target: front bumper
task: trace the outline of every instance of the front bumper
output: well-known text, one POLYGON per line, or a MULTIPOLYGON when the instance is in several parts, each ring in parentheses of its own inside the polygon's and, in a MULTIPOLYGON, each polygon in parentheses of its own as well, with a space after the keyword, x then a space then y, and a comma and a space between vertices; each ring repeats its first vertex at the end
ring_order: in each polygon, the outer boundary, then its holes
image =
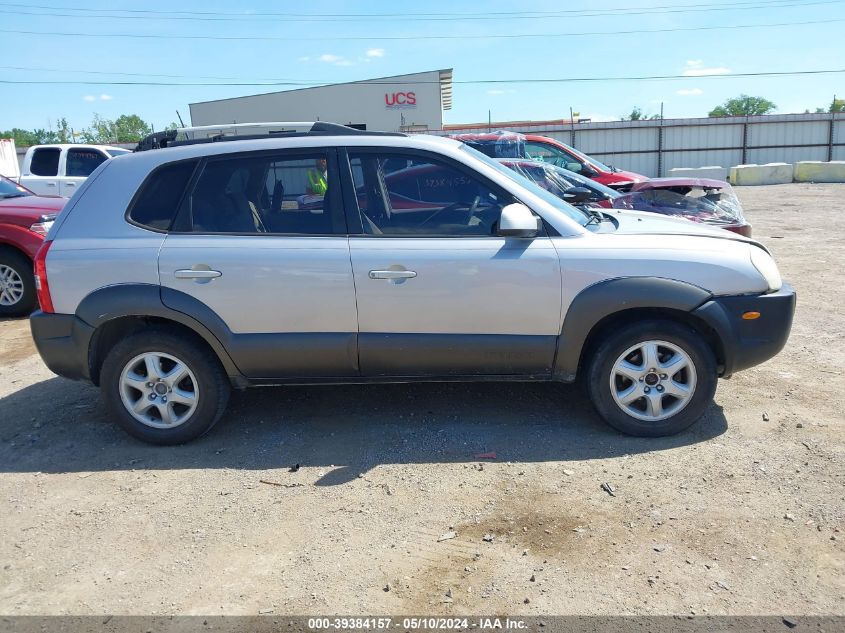
POLYGON ((724 366, 721 375, 727 377, 736 372, 759 364, 771 358, 783 349, 790 333, 796 302, 796 293, 789 284, 784 283, 779 290, 770 294, 758 295, 717 297, 707 302, 693 312, 713 329, 721 341, 722 362, 724 366), (743 320, 742 315, 747 312, 760 312, 759 318, 752 320, 743 320))
POLYGON ((88 352, 94 329, 74 315, 46 313, 39 310, 30 316, 30 323, 33 339, 40 356, 50 370, 61 376, 77 380, 90 380, 88 352))

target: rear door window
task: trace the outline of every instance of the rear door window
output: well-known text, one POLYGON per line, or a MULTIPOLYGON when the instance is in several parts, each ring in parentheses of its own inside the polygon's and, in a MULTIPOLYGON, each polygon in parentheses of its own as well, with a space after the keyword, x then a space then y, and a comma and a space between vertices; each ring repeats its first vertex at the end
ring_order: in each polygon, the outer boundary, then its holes
POLYGON ((336 168, 325 150, 307 150, 294 154, 260 153, 230 157, 220 157, 208 160, 191 191, 182 205, 174 231, 211 234, 222 233, 247 234, 326 235, 346 233, 345 218, 339 200, 339 181, 336 168))
POLYGON ((61 148, 39 148, 34 151, 30 166, 30 171, 33 175, 40 176, 58 176, 58 168, 61 152, 61 148))
POLYGON ((105 154, 97 150, 82 148, 72 148, 68 150, 67 158, 66 175, 70 177, 87 177, 103 162, 108 158, 105 154))

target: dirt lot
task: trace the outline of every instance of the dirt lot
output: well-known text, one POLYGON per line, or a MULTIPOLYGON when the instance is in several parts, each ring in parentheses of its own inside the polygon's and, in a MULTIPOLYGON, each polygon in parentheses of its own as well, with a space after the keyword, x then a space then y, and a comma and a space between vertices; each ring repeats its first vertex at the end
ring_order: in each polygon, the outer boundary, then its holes
POLYGON ((845 185, 801 185, 743 188, 740 193, 757 237, 769 246, 800 297, 794 328, 786 349, 774 360, 720 383, 714 407, 700 424, 680 436, 655 440, 625 438, 606 427, 574 386, 517 384, 320 387, 256 390, 234 395, 227 417, 209 437, 180 448, 152 448, 130 439, 109 423, 96 388, 54 377, 35 354, 26 320, 0 322, 0 614, 331 614, 335 613, 688 614, 845 614, 845 292, 843 288, 845 185), (613 497, 600 487, 605 481, 616 489, 613 497), (458 537, 439 541, 451 529, 458 537))

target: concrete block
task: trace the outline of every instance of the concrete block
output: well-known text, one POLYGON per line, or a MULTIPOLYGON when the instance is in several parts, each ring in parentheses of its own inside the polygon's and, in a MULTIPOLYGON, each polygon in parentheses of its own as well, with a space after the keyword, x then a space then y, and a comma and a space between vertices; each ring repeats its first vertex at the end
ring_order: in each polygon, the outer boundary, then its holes
POLYGON ((668 175, 670 177, 702 178, 709 179, 713 179, 722 181, 726 181, 728 177, 728 169, 718 166, 706 166, 697 168, 674 168, 669 170, 668 175))
POLYGON ((845 161, 834 161, 830 162, 812 161, 802 161, 794 164, 794 182, 840 183, 845 183, 845 161))
POLYGON ((735 166, 730 168, 729 182, 734 185, 763 185, 791 183, 793 178, 793 168, 792 164, 784 163, 769 163, 771 164, 759 165, 754 164, 748 165, 741 165, 735 166))

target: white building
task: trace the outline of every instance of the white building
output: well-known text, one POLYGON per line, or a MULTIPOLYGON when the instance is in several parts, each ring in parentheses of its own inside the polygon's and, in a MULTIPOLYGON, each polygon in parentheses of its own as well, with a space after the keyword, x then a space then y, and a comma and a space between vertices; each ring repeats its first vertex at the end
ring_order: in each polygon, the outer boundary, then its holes
POLYGON ((443 126, 443 111, 452 108, 452 68, 404 75, 225 99, 189 104, 192 126, 279 121, 326 121, 349 125, 362 129, 381 131, 415 131, 440 130, 443 126))

